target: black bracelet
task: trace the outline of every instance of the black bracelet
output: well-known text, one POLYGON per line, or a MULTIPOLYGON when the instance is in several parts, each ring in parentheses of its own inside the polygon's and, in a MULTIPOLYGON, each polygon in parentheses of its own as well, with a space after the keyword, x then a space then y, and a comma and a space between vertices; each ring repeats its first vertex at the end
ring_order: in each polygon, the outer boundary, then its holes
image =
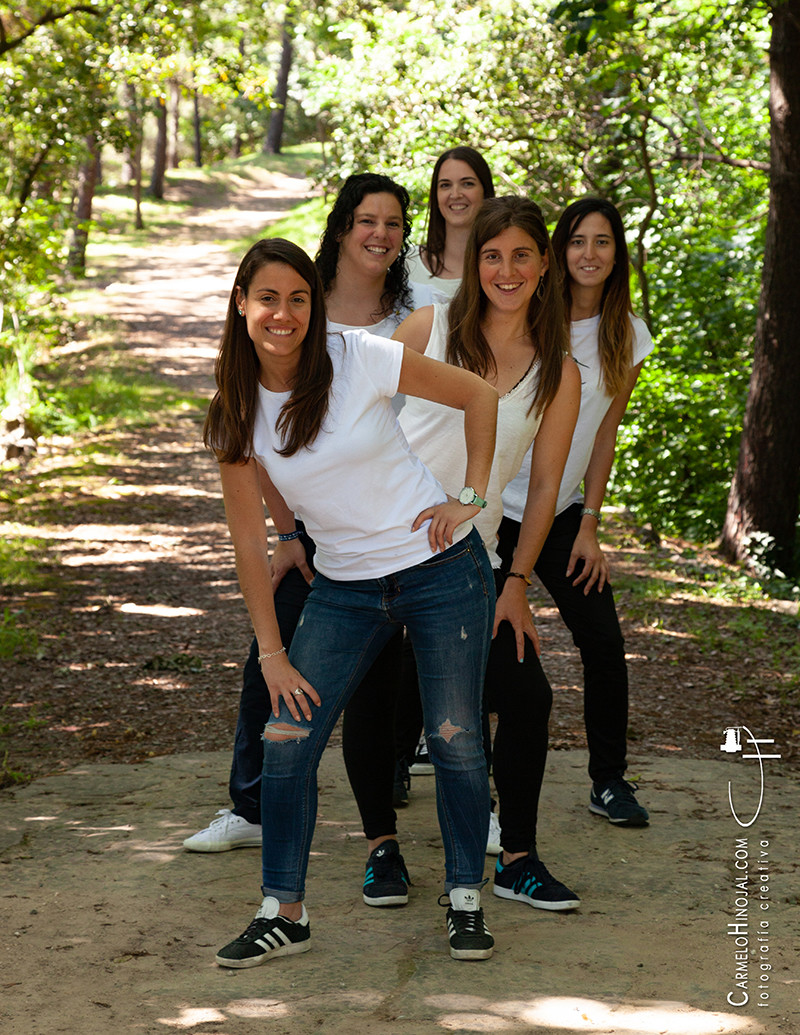
POLYGON ((289 533, 278 533, 278 541, 283 542, 291 541, 300 537, 301 533, 298 529, 294 531, 289 533))
POLYGON ((526 575, 520 572, 510 571, 506 573, 506 577, 513 577, 521 579, 525 582, 526 586, 532 586, 532 580, 526 575))

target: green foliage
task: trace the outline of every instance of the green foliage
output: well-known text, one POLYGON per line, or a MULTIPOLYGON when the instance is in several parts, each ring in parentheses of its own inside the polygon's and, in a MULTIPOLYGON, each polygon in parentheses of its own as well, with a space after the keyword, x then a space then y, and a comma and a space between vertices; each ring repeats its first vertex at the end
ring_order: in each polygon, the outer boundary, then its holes
MULTIPOLYGON (((0 586, 33 588, 42 584, 44 580, 39 565, 40 559, 46 548, 44 541, 32 539, 28 537, 18 539, 7 537, 0 540, 0 586)), ((10 501, 10 494, 4 493, 4 502, 10 501)))
POLYGON ((201 403, 196 398, 178 393, 148 373, 140 366, 123 357, 110 358, 103 366, 82 363, 80 356, 68 362, 60 362, 38 372, 39 380, 50 384, 47 395, 37 399, 29 412, 40 434, 70 434, 83 429, 93 429, 123 421, 129 426, 140 426, 152 422, 154 414, 169 409, 201 408, 201 403))
POLYGON ((322 197, 316 197, 293 208, 287 215, 265 227, 236 244, 235 253, 239 257, 245 249, 263 237, 285 237, 302 247, 313 257, 317 251, 330 204, 329 199, 322 197))
POLYGON ((621 434, 614 493, 659 530, 714 539, 722 523, 743 417, 763 249, 768 153, 766 26, 745 14, 734 18, 726 7, 675 0, 640 4, 564 2, 551 15, 537 0, 521 0, 509 10, 487 2, 412 0, 376 19, 350 13, 330 29, 337 43, 304 74, 301 87, 304 105, 327 125, 332 162, 330 179, 366 167, 390 173, 413 191, 418 211, 424 206, 431 165, 443 148, 466 142, 482 150, 493 169, 499 192, 524 191, 539 200, 552 224, 567 202, 586 192, 610 197, 623 213, 637 275, 637 308, 652 328, 658 350, 648 362, 621 434))
POLYGON ((13 613, 6 607, 0 620, 0 658, 19 658, 23 656, 36 656, 38 649, 38 638, 35 632, 18 624, 19 613, 13 613))

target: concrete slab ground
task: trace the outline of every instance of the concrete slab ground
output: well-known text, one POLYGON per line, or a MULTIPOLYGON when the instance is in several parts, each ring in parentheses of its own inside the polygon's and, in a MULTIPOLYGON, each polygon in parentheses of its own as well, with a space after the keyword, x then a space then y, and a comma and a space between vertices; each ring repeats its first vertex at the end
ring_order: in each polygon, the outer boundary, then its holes
POLYGON ((798 779, 765 760, 763 800, 755 820, 760 787, 758 766, 733 755, 706 762, 667 758, 633 760, 630 773, 641 775, 639 798, 651 811, 649 829, 620 829, 588 813, 584 754, 551 751, 541 812, 540 851, 552 871, 581 895, 582 907, 572 914, 552 914, 495 898, 488 883, 482 901, 497 947, 490 962, 455 962, 447 954, 443 909, 437 905, 443 866, 434 802, 434 777, 414 777, 411 804, 400 814, 402 849, 414 883, 408 907, 390 910, 368 909, 360 898, 366 849, 338 747, 328 747, 320 772, 320 812, 307 891, 313 951, 237 972, 215 966, 214 951, 245 929, 260 901, 260 854, 255 848, 210 855, 185 852, 181 842, 226 805, 228 753, 159 757, 138 765, 92 764, 0 795, 0 892, 3 958, 0 1032, 10 1035, 191 1032, 197 1035, 410 1033, 619 1033, 623 1035, 796 1034, 800 1029, 798 946, 798 779), (728 802, 729 781, 739 823, 728 802))

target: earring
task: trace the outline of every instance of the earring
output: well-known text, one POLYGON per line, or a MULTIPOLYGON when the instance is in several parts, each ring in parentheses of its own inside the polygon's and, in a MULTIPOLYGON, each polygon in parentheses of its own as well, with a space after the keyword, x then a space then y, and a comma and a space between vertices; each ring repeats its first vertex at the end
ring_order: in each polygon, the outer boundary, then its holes
POLYGON ((540 278, 539 283, 536 290, 536 294, 537 298, 541 301, 544 296, 544 288, 543 284, 544 278, 544 274, 540 278))
POLYGON ((241 317, 242 316, 244 315, 243 308, 239 307, 241 308, 238 308, 238 313, 241 317))

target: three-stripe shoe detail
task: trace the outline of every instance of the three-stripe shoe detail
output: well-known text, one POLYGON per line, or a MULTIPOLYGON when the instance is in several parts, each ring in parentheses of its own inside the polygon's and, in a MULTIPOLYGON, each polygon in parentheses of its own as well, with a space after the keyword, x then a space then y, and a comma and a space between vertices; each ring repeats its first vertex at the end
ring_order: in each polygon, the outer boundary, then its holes
POLYGON ((304 952, 310 949, 310 927, 306 910, 303 905, 301 917, 296 921, 292 921, 278 914, 280 904, 277 899, 267 896, 263 901, 254 919, 242 934, 220 950, 215 958, 218 965, 235 968, 255 967, 270 958, 304 952))

